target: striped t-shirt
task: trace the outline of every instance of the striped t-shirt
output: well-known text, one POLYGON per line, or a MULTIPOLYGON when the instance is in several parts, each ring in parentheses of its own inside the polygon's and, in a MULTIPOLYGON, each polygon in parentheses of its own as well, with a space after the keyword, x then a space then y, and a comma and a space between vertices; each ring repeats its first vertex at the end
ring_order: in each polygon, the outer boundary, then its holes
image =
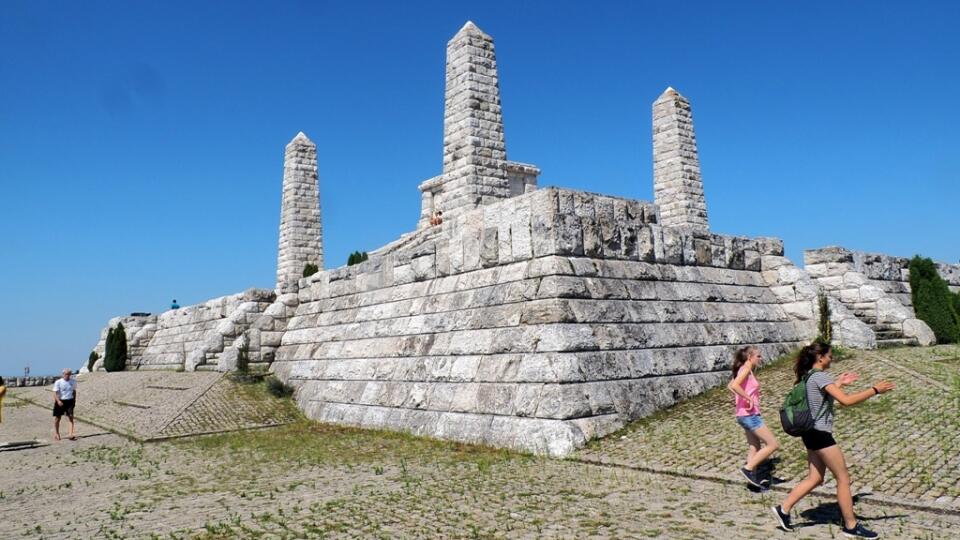
POLYGON ((832 433, 834 414, 833 410, 834 398, 823 389, 830 384, 834 383, 833 377, 829 374, 823 371, 814 371, 809 376, 806 387, 809 407, 809 409, 816 419, 814 426, 815 430, 832 433), (821 411, 821 407, 825 407, 825 410, 821 411))

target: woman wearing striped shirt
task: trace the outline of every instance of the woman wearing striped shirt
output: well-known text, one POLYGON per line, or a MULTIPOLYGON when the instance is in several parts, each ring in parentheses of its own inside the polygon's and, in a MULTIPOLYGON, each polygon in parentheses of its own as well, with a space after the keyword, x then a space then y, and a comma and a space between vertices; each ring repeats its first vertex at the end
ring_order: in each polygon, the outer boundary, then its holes
POLYGON ((858 522, 854 514, 848 469, 842 452, 832 435, 834 417, 833 406, 835 401, 844 406, 851 406, 893 389, 894 385, 888 381, 878 382, 868 389, 850 394, 844 392, 843 388, 859 379, 856 373, 843 373, 836 380, 827 372, 833 360, 830 344, 815 342, 802 349, 796 360, 795 371, 798 383, 806 378, 806 387, 809 409, 816 417, 814 429, 802 435, 803 443, 807 449, 809 468, 807 476, 794 487, 782 504, 772 508, 783 530, 791 530, 790 511, 800 500, 816 487, 823 483, 825 470, 829 469, 836 481, 837 497, 843 520, 841 531, 845 536, 855 538, 879 538, 878 534, 866 528, 858 522))

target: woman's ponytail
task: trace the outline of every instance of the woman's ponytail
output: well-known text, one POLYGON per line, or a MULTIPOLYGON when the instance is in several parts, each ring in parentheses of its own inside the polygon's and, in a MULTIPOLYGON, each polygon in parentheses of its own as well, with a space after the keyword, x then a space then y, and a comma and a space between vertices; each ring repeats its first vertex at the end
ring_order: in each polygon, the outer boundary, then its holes
POLYGON ((803 378, 812 368, 818 357, 828 354, 831 350, 831 345, 819 341, 815 341, 801 349, 796 359, 794 369, 796 376, 796 382, 800 382, 803 378))
POLYGON ((739 372, 740 368, 746 363, 751 353, 757 347, 750 345, 738 349, 734 355, 734 359, 731 366, 731 378, 735 378, 739 372))

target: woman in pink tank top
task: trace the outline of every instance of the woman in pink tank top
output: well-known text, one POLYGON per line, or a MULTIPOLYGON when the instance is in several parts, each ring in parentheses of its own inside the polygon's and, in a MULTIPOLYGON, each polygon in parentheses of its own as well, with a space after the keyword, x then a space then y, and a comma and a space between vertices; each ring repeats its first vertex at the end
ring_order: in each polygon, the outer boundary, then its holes
POLYGON ((747 461, 739 470, 751 485, 762 488, 769 486, 769 478, 761 479, 756 469, 778 449, 779 443, 775 436, 762 420, 760 408, 760 385, 752 371, 762 360, 762 355, 758 347, 748 346, 740 349, 735 354, 731 369, 731 380, 726 387, 734 394, 737 423, 744 429, 748 444, 747 461))

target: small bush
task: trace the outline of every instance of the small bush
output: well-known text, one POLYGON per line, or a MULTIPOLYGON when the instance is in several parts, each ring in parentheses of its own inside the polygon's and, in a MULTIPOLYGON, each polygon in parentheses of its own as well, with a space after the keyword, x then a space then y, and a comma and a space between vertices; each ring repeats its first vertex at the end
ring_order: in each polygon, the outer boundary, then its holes
POLYGON ((960 316, 957 311, 955 295, 951 293, 947 284, 938 273, 932 260, 918 255, 911 260, 909 267, 912 302, 917 317, 927 323, 935 335, 938 343, 953 343, 960 342, 960 316))
POLYGON ((249 344, 245 338, 242 344, 239 348, 237 358, 237 371, 240 373, 245 374, 249 372, 249 344))
POLYGON ((319 267, 315 264, 311 263, 307 263, 303 270, 302 276, 305 278, 310 276, 319 272, 319 267))
POLYGON ((816 340, 829 345, 832 341, 832 336, 831 313, 827 296, 821 292, 818 296, 819 316, 818 327, 819 333, 816 340))
POLYGON ((117 327, 109 330, 107 335, 104 359, 104 369, 109 372, 123 371, 126 367, 127 355, 127 344, 125 330, 122 323, 118 323, 117 327))
POLYGON ((99 358, 99 354, 92 350, 88 358, 87 368, 91 373, 94 369, 94 365, 99 358))
POLYGON ((362 262, 368 260, 368 253, 366 252, 355 251, 349 255, 347 265, 350 266, 361 263, 362 262))
POLYGON ((292 396, 294 392, 293 387, 283 382, 274 376, 270 376, 266 381, 266 388, 270 394, 278 398, 286 398, 292 396))

